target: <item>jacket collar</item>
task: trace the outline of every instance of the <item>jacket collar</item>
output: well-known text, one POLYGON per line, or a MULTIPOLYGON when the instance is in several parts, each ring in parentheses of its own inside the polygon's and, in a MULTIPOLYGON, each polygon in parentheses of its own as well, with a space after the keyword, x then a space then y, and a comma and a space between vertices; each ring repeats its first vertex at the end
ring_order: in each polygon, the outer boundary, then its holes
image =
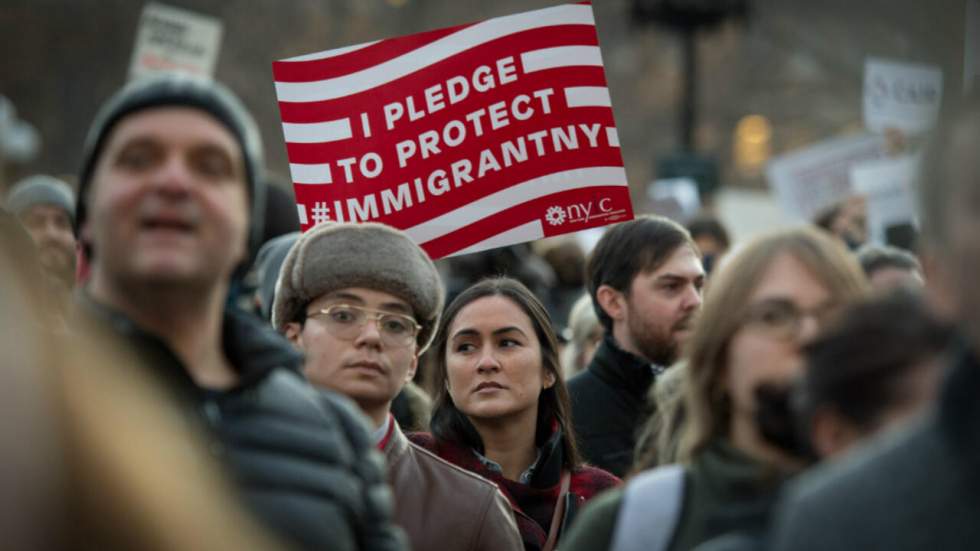
POLYGON ((611 334, 607 332, 588 367, 589 371, 612 386, 626 391, 644 400, 647 391, 655 376, 653 366, 647 361, 621 349, 611 334))
POLYGON ((409 442, 396 421, 392 418, 391 422, 393 425, 391 436, 383 449, 388 468, 391 469, 405 454, 408 450, 409 446, 409 442))
MULTIPOLYGON (((283 368, 298 370, 302 366, 303 357, 290 343, 252 315, 238 310, 233 307, 226 307, 223 314, 222 333, 222 350, 229 362, 239 375, 238 389, 248 387, 263 379, 274 369, 283 368)), ((94 320, 134 346, 141 358, 171 382, 187 391, 202 390, 193 382, 180 359, 162 339, 140 327, 123 313, 109 306, 98 302, 83 290, 76 294, 77 310, 79 315, 94 320)))

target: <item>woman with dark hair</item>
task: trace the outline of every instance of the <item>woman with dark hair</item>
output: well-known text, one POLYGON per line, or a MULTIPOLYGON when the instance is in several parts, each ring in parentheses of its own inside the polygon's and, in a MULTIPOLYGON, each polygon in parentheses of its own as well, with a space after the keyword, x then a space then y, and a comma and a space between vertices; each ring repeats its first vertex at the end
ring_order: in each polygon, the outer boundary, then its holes
POLYGON ((569 398, 559 363, 557 342, 548 315, 539 300, 522 284, 508 277, 483 280, 460 293, 444 312, 433 346, 435 395, 430 434, 412 434, 412 440, 450 462, 496 482, 512 505, 526 550, 551 550, 580 506, 598 492, 620 484, 620 480, 606 471, 583 465, 576 447, 570 416, 569 398))

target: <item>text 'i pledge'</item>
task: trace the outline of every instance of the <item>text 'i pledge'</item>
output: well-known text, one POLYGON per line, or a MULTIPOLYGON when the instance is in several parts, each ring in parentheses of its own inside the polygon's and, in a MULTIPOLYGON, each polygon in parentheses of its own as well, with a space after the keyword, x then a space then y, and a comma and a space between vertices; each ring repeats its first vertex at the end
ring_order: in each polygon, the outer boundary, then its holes
MULTIPOLYGON (((546 115, 551 113, 550 97, 555 93, 551 87, 526 94, 520 94, 509 101, 500 101, 468 113, 461 119, 454 119, 445 124, 441 130, 428 130, 421 133, 415 139, 403 140, 395 145, 399 168, 405 168, 411 158, 418 156, 425 159, 442 152, 441 146, 453 148, 464 143, 468 135, 479 137, 485 133, 485 121, 491 130, 498 130, 509 125, 512 119, 528 120, 539 110, 546 115)), ((390 131, 403 121, 413 122, 464 100, 474 91, 479 93, 488 92, 498 86, 517 81, 517 70, 513 55, 498 60, 492 65, 479 65, 469 76, 457 75, 427 88, 422 93, 423 100, 418 108, 412 95, 383 106, 385 128, 390 131)), ((355 167, 361 176, 370 179, 378 177, 384 169, 383 157, 373 151, 359 157, 336 159, 336 165, 342 169, 346 183, 352 183, 356 177, 354 171, 355 167)), ((372 131, 367 113, 360 113, 361 124, 365 137, 371 137, 372 131)))

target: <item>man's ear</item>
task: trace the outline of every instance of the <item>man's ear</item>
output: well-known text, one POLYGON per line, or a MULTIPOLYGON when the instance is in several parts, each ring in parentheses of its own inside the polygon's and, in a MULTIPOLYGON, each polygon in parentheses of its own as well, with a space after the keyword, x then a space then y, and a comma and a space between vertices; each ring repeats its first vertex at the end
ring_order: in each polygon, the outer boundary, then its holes
POLYGON ((622 292, 615 289, 608 285, 603 284, 599 286, 596 292, 596 300, 604 312, 613 320, 622 320, 625 316, 625 298, 622 292))
POLYGON ((286 324, 284 336, 299 350, 304 350, 304 346, 302 338, 302 325, 297 322, 290 322, 286 324))

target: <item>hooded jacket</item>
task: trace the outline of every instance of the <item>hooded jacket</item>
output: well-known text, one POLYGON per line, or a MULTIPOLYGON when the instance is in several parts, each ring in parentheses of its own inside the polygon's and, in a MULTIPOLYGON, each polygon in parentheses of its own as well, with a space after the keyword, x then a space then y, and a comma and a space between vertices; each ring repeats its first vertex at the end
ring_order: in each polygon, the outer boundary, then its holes
POLYGON ((303 359, 283 338, 249 314, 227 308, 224 315, 222 341, 224 354, 239 376, 238 384, 229 390, 210 390, 197 386, 178 357, 162 340, 140 328, 125 316, 80 293, 75 326, 83 339, 86 331, 95 331, 133 350, 143 367, 162 381, 186 412, 190 423, 204 429, 211 451, 226 468, 244 503, 265 526, 300 548, 342 550, 404 550, 404 534, 391 523, 392 497, 384 479, 382 457, 374 450, 366 422, 349 401, 333 393, 313 390, 297 371, 303 359))

